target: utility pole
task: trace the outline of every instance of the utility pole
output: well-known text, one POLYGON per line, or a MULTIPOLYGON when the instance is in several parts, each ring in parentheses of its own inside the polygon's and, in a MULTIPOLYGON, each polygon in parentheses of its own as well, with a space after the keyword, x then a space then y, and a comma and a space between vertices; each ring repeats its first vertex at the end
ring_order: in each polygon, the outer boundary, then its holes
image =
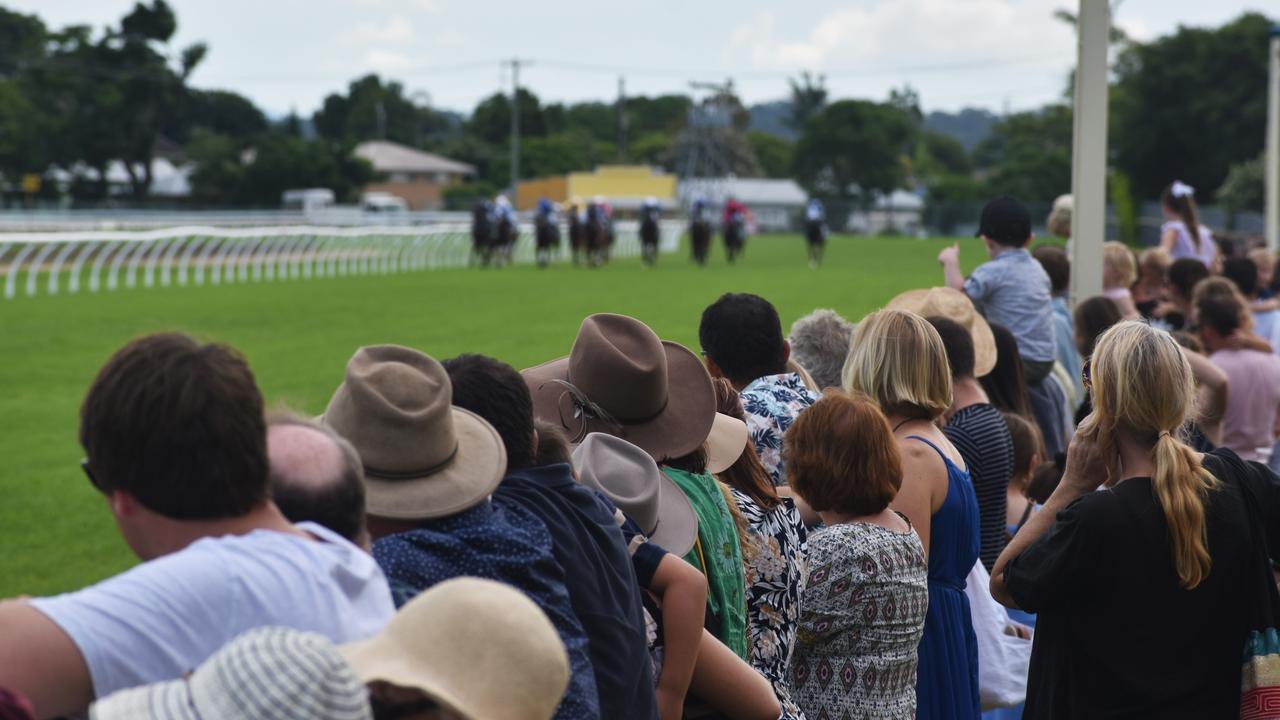
POLYGON ((626 104, 625 77, 620 76, 618 80, 618 106, 617 110, 618 118, 618 153, 620 158, 625 159, 627 156, 627 142, 628 118, 626 104))
POLYGON ((1073 249, 1071 280, 1073 298, 1076 302, 1102 293, 1102 246, 1105 239, 1106 215, 1108 82, 1108 55, 1111 24, 1109 0, 1079 0, 1077 29, 1078 43, 1073 115, 1073 160, 1072 189, 1074 204, 1072 215, 1072 239, 1073 249))
POLYGON ((529 62, 514 58, 506 62, 511 67, 512 79, 511 106, 511 192, 515 203, 518 192, 519 172, 520 133, 519 120, 520 113, 519 100, 519 70, 522 64, 526 66, 529 62))
POLYGON ((1267 138, 1265 160, 1265 235, 1268 249, 1273 252, 1280 248, 1280 25, 1276 25, 1271 28, 1270 53, 1270 75, 1268 101, 1267 138))

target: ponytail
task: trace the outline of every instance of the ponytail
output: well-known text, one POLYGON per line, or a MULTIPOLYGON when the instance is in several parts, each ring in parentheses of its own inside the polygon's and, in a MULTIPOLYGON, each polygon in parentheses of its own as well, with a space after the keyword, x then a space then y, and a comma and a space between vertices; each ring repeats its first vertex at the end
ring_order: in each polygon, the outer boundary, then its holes
POLYGON ((1162 195, 1163 204, 1179 216, 1197 252, 1201 250, 1202 242, 1198 212, 1191 188, 1175 180, 1175 183, 1165 190, 1162 195), (1187 191, 1176 195, 1174 191, 1175 186, 1182 186, 1187 191))
POLYGON ((1201 464, 1196 452, 1173 436, 1169 431, 1160 432, 1153 451, 1155 471, 1153 478, 1154 491, 1165 516, 1170 538, 1175 566, 1181 586, 1189 590, 1195 588, 1208 576, 1211 566, 1211 559, 1207 549, 1205 508, 1208 492, 1217 485, 1217 481, 1201 464))

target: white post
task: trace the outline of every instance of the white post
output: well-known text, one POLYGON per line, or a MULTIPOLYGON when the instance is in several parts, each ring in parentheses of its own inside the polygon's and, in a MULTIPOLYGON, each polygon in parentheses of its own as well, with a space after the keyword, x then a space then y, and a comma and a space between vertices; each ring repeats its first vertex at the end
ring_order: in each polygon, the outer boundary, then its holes
POLYGON ((1265 232, 1268 249, 1274 252, 1280 248, 1280 25, 1272 26, 1270 48, 1270 80, 1269 85, 1266 154, 1265 210, 1266 216, 1265 232))
POLYGON ((1072 295, 1076 302, 1102 293, 1102 245, 1105 240, 1106 214, 1108 79, 1108 52, 1110 28, 1110 10, 1108 0, 1080 0, 1077 25, 1078 47, 1074 94, 1073 131, 1073 165, 1072 188, 1074 203, 1072 218, 1072 295))

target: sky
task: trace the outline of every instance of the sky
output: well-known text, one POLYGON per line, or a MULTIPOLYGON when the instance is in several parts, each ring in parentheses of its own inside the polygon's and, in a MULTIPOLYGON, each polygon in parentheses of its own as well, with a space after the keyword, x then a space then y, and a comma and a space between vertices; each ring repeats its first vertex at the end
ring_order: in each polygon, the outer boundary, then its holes
MULTIPOLYGON (((169 0, 179 18, 173 51, 195 42, 208 42, 211 51, 191 79, 196 87, 230 89, 246 95, 272 116, 313 113, 327 94, 344 90, 350 80, 371 72, 402 82, 410 95, 438 107, 468 113, 481 98, 510 87, 511 75, 503 60, 521 59, 520 84, 546 101, 614 100, 623 77, 627 94, 690 93, 690 81, 721 82, 730 77, 747 104, 786 98, 789 78, 804 70, 824 74, 832 96, 886 99, 891 88, 912 85, 926 111, 980 107, 999 112, 1034 108, 1061 97, 1075 56, 1074 31, 1052 15, 1056 9, 1076 7, 1070 0, 662 0, 542 0, 538 2, 503 0, 169 0)), ((1137 40, 1146 40, 1174 31, 1178 25, 1214 26, 1252 10, 1262 12, 1273 0, 1123 0, 1113 21, 1137 40)), ((0 0, 0 6, 39 15, 49 26, 115 24, 133 5, 132 0, 0 0)))

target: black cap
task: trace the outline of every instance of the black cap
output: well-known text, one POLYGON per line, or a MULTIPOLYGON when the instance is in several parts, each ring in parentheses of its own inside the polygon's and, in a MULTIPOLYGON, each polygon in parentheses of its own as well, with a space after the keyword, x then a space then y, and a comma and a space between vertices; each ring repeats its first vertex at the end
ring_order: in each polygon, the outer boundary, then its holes
POLYGON ((1028 210, 1021 202, 1011 196, 1002 196, 988 202, 983 208, 979 226, 976 236, 984 236, 1001 245, 1016 247, 1021 247, 1026 244, 1032 234, 1030 216, 1028 210))

